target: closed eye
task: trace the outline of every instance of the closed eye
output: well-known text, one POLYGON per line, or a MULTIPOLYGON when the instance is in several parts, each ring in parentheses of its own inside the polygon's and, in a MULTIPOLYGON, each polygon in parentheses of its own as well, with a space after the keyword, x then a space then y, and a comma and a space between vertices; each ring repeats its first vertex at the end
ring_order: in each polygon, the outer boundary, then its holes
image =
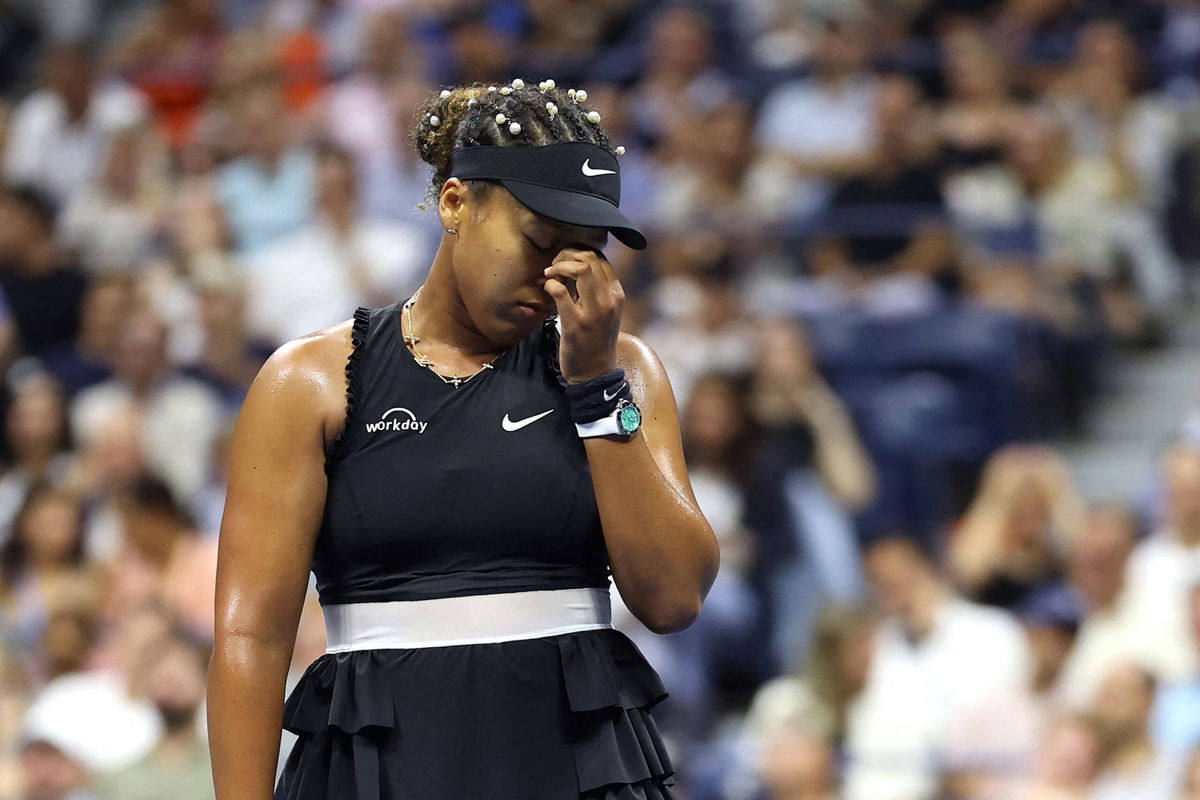
POLYGON ((541 254, 549 254, 556 251, 553 246, 547 247, 540 246, 531 238, 527 236, 524 237, 530 246, 536 251, 541 254))

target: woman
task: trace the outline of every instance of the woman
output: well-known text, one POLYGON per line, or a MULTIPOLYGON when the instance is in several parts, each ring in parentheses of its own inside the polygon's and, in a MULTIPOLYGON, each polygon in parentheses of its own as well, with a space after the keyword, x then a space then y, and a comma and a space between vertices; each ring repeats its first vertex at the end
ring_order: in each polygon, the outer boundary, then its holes
POLYGON ((78 496, 47 481, 33 483, 12 523, 12 536, 0 551, 0 627, 15 646, 32 647, 42 635, 50 619, 56 611, 66 607, 93 607, 99 604, 104 591, 105 577, 102 570, 89 563, 85 554, 83 513, 78 496))
POLYGON ((1038 591, 1062 579, 1063 552, 1077 539, 1085 517, 1084 505, 1065 462, 1051 449, 1035 445, 1010 445, 993 456, 985 469, 979 492, 950 540, 948 554, 951 574, 968 597, 985 604, 1014 609, 1038 591))
POLYGON ((208 708, 216 788, 219 800, 265 800, 271 796, 281 723, 299 736, 274 796, 284 798, 467 800, 471 798, 670 799, 671 764, 647 710, 666 695, 657 676, 627 639, 611 630, 607 590, 609 569, 629 609, 656 633, 680 631, 694 620, 718 567, 717 542, 696 504, 685 472, 675 402, 660 363, 648 347, 618 332, 623 292, 601 252, 609 231, 635 248, 646 242, 619 211, 619 163, 583 94, 515 81, 507 87, 473 87, 444 92, 425 105, 414 133, 416 148, 433 169, 438 211, 445 233, 424 285, 413 297, 287 344, 270 358, 250 390, 233 438, 227 507, 220 537, 216 636, 208 708), (282 707, 283 688, 310 567, 317 576, 330 643, 282 707))

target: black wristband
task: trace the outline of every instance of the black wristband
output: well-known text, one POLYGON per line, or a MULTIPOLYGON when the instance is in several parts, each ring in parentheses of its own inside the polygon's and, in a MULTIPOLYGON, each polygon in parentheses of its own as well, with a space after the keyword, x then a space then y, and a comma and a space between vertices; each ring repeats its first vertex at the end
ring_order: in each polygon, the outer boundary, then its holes
POLYGON ((620 399, 632 400, 632 392, 625 378, 624 370, 619 367, 606 374, 581 383, 566 385, 565 390, 569 405, 572 421, 577 424, 590 423, 613 414, 620 399))

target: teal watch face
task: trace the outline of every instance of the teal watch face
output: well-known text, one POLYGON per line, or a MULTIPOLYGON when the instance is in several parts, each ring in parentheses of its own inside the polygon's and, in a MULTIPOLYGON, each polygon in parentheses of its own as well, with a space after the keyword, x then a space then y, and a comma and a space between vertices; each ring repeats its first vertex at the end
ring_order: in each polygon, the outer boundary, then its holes
POLYGON ((632 403, 626 403, 617 411, 617 423, 622 432, 626 434, 631 434, 635 432, 640 428, 642 420, 642 416, 640 411, 636 405, 632 403))

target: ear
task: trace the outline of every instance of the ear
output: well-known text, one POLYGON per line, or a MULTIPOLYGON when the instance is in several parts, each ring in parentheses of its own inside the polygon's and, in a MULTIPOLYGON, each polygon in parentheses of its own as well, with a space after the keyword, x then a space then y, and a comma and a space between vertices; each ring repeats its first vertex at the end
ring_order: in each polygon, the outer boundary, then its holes
POLYGON ((462 220, 466 219, 471 199, 471 193, 466 185, 460 179, 452 177, 445 182, 439 195, 438 204, 438 212, 443 228, 449 228, 458 229, 462 220))

